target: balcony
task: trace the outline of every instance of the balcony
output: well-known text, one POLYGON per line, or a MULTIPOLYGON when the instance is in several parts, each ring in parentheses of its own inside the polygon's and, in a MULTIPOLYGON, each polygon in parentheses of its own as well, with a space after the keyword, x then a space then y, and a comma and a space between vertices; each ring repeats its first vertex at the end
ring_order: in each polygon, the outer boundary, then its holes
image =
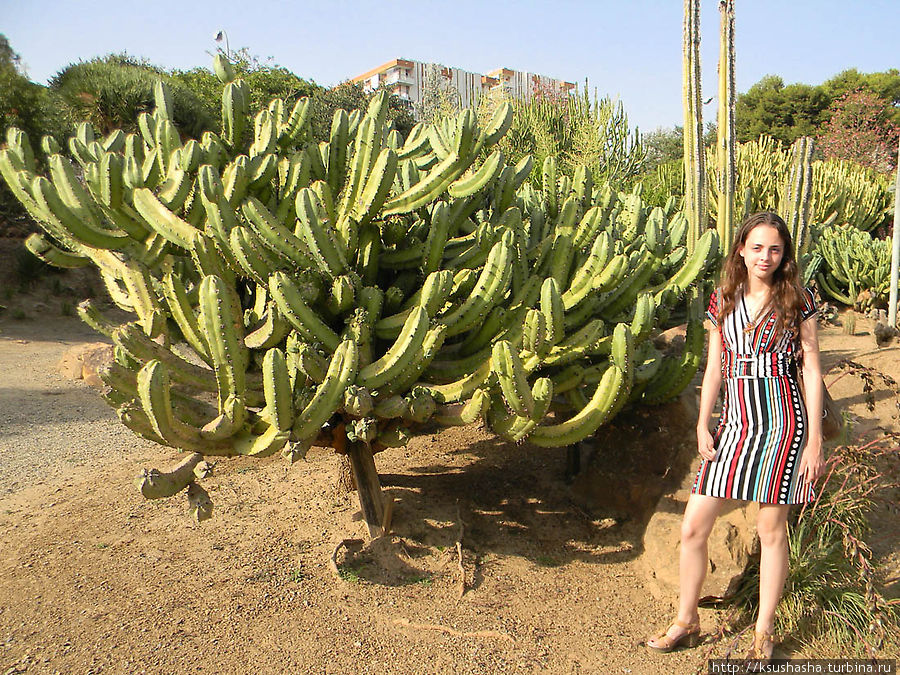
POLYGON ((389 86, 395 84, 414 85, 413 75, 407 74, 401 70, 397 70, 388 73, 381 81, 381 84, 389 86))

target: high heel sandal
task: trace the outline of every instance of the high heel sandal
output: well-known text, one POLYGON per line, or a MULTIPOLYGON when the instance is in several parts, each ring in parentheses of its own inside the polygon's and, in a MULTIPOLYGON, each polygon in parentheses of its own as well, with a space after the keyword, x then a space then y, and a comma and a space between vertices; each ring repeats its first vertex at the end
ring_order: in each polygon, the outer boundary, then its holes
POLYGON ((672 625, 683 629, 687 632, 676 638, 672 638, 667 635, 668 629, 647 641, 647 647, 652 650, 662 653, 668 653, 680 646, 691 647, 697 646, 700 642, 700 637, 701 633, 699 620, 692 623, 685 623, 676 619, 672 625))
POLYGON ((754 641, 753 645, 746 655, 745 660, 753 660, 758 661, 763 664, 767 664, 772 660, 774 653, 775 639, 773 633, 766 631, 756 631, 754 634, 754 641))

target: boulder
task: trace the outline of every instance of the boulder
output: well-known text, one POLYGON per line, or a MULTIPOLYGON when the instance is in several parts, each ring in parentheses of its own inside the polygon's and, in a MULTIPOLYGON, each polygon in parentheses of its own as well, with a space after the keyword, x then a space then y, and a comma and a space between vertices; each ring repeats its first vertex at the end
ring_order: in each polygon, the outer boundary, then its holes
POLYGON ((99 389, 106 387, 98 375, 100 369, 113 361, 113 346, 107 343, 97 342, 77 344, 68 349, 61 358, 57 366, 60 373, 65 377, 71 379, 83 379, 89 386, 99 389))
MULTIPOLYGON (((759 506, 755 503, 730 502, 716 522, 708 540, 708 565, 706 578, 700 596, 724 597, 734 592, 749 563, 759 552, 759 544, 756 535, 756 517, 759 506)), ((690 492, 689 487, 663 497, 651 517, 643 537, 643 552, 638 561, 638 567, 643 573, 651 593, 659 599, 677 600, 679 589, 680 530, 684 509, 690 492)))

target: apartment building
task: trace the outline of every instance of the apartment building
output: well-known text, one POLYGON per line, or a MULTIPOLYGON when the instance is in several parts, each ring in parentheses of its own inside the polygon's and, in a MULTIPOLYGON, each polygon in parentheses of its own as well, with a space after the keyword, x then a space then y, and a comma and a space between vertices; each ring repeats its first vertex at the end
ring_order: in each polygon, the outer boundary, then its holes
POLYGON ((575 84, 527 72, 516 71, 506 68, 501 68, 482 74, 436 64, 404 59, 395 59, 353 78, 352 82, 362 83, 366 90, 373 90, 381 86, 387 86, 398 97, 409 102, 414 106, 421 103, 429 78, 434 79, 437 87, 452 90, 458 97, 458 103, 462 108, 474 105, 481 96, 487 93, 501 92, 505 95, 514 98, 528 99, 538 92, 557 95, 566 95, 574 88, 575 84))

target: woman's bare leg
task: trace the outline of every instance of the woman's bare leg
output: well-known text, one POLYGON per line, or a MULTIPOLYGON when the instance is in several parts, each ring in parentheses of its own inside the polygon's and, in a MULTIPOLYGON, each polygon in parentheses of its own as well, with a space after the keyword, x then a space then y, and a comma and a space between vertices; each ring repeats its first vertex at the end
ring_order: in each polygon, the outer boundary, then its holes
MULTIPOLYGON (((684 624, 691 624, 699 621, 698 604, 700 592, 708 566, 707 540, 717 517, 725 503, 724 499, 702 495, 692 494, 686 506, 681 529, 680 564, 680 598, 677 619, 684 624)), ((670 638, 676 639, 686 633, 685 629, 672 625, 667 633, 670 638)))
POLYGON ((761 504, 757 520, 757 528, 761 544, 760 573, 759 613, 756 625, 756 632, 772 633, 774 628, 775 611, 782 594, 788 571, 789 553, 786 521, 789 509, 789 505, 761 504))

